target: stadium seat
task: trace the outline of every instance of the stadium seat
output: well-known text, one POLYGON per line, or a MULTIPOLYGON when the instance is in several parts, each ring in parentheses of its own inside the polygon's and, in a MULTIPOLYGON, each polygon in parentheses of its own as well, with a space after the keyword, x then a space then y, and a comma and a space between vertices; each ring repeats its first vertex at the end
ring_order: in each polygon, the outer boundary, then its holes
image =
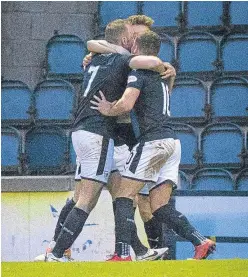
POLYGON ((181 162, 180 166, 183 168, 191 168, 196 166, 196 160, 194 156, 197 152, 198 147, 197 146, 197 135, 195 129, 191 126, 187 124, 180 124, 175 123, 171 124, 172 129, 176 132, 177 137, 180 139, 181 143, 182 154, 181 155, 181 162))
POLYGON ((164 34, 162 34, 160 35, 161 39, 161 44, 160 51, 158 55, 161 60, 172 63, 174 61, 175 57, 175 53, 174 49, 175 49, 172 39, 168 36, 164 34))
POLYGON ((178 1, 160 1, 162 2, 154 1, 143 1, 142 9, 142 13, 150 17, 154 20, 154 22, 153 26, 156 27, 168 27, 177 26, 178 24, 176 18, 178 17, 180 10, 180 2, 178 1))
POLYGON ((65 35, 56 35, 51 38, 48 42, 46 47, 47 57, 47 78, 54 78, 59 77, 57 78, 76 79, 81 79, 83 74, 81 65, 84 57, 86 53, 86 49, 84 43, 78 36, 73 35, 69 35, 63 34, 65 35))
POLYGON ((201 134, 201 148, 203 155, 203 163, 206 167, 211 166, 217 167, 234 168, 239 168, 241 164, 239 155, 241 154, 244 144, 243 132, 236 124, 228 123, 214 123, 206 126, 203 130, 201 134))
POLYGON ((243 170, 237 175, 236 182, 237 189, 240 191, 248 191, 248 169, 245 169, 243 170))
POLYGON ((211 99, 212 108, 213 114, 213 118, 218 117, 246 117, 246 121, 248 118, 248 82, 245 78, 231 77, 223 77, 215 80, 212 85, 210 89, 211 95, 210 99, 211 99))
POLYGON ((65 121, 69 121, 72 117, 73 109, 75 105, 76 98, 76 94, 73 86, 69 82, 62 80, 54 79, 56 80, 47 80, 42 82, 38 84, 34 90, 35 101, 36 113, 36 120, 48 120, 65 121))
POLYGON ((20 160, 19 160, 22 150, 21 136, 17 129, 16 129, 12 127, 5 127, 7 128, 2 128, 1 135, 2 133, 1 140, 1 159, 2 173, 4 174, 8 172, 10 172, 17 173, 21 168, 20 164, 20 160))
POLYGON ((188 17, 187 16, 188 27, 201 26, 207 27, 206 26, 220 25, 222 24, 221 19, 223 7, 222 6, 222 2, 220 1, 188 1, 188 9, 187 13, 188 17))
POLYGON ((76 154, 73 147, 71 139, 71 136, 70 138, 70 150, 69 148, 70 154, 70 165, 73 167, 75 167, 76 163, 76 154))
POLYGON ((104 27, 105 26, 111 21, 115 20, 116 19, 124 19, 132 15, 134 15, 138 13, 138 1, 103 1, 99 2, 99 8, 100 26, 104 27))
POLYGON ((180 190, 186 190, 190 189, 190 182, 189 178, 183 171, 179 171, 178 187, 177 189, 180 190))
POLYGON ((246 1, 230 1, 230 12, 231 24, 235 25, 244 24, 248 24, 248 2, 246 1))
POLYGON ((57 127, 53 126, 45 126, 43 127, 39 127, 33 128, 27 132, 26 137, 25 148, 25 152, 27 156, 27 163, 29 172, 52 174, 57 173, 62 173, 65 159, 65 155, 67 148, 67 139, 65 134, 63 130, 57 127))
POLYGON ((221 44, 222 54, 222 58, 224 66, 224 70, 227 71, 248 71, 248 66, 247 62, 248 58, 248 35, 246 34, 237 34, 233 35, 230 35, 223 39, 222 43, 221 44))
POLYGON ((230 191, 234 190, 234 182, 231 173, 226 170, 222 169, 210 168, 206 169, 205 167, 205 169, 201 169, 195 173, 192 179, 192 189, 197 190, 204 190, 208 191, 210 190, 221 191, 230 191))
POLYGON ((24 122, 28 120, 29 120, 30 116, 28 113, 30 111, 32 98, 32 93, 28 86, 24 83, 20 81, 10 80, 5 80, 7 81, 2 81, 2 85, 1 98, 2 101, 1 106, 2 111, 1 112, 2 120, 16 120, 20 122, 24 122))
POLYGON ((210 71, 214 71, 215 67, 213 63, 217 60, 217 43, 214 36, 208 33, 192 32, 183 35, 179 40, 178 44, 177 55, 179 59, 179 70, 182 72, 191 72, 210 71))
POLYGON ((172 118, 181 119, 188 119, 192 120, 201 118, 205 118, 204 108, 206 100, 206 94, 207 92, 202 83, 199 79, 187 78, 177 78, 173 89, 170 101, 171 101, 170 108, 171 106, 171 114, 172 118))

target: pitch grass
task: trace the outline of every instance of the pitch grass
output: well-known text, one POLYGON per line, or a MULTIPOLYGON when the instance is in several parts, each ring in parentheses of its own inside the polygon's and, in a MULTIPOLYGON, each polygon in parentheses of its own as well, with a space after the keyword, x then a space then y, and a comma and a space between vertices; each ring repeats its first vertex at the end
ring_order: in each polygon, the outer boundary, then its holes
POLYGON ((143 262, 120 262, 116 263, 110 262, 82 262, 60 263, 28 262, 2 262, 2 277, 65 277, 69 276, 76 277, 144 277, 213 277, 248 277, 248 260, 234 259, 236 260, 209 260, 197 261, 193 260, 185 261, 165 261, 143 262))

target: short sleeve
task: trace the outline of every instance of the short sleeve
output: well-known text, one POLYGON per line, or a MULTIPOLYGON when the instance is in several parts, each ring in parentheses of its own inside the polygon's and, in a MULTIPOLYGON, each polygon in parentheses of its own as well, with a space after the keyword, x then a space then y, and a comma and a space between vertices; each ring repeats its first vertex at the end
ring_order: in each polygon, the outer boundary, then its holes
POLYGON ((127 82, 127 87, 132 87, 137 89, 142 90, 142 88, 144 84, 144 80, 143 75, 141 71, 137 70, 133 69, 135 70, 132 70, 129 74, 127 82))

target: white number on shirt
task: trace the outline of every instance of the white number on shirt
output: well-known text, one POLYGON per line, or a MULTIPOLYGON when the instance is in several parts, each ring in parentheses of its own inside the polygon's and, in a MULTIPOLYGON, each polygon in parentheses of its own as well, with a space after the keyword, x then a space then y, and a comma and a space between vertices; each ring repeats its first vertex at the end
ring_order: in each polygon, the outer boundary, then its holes
POLYGON ((168 88, 167 84, 165 87, 165 84, 162 82, 161 81, 163 92, 163 99, 164 97, 163 106, 163 114, 169 116, 170 116, 170 102, 169 104, 170 100, 170 97, 168 89, 168 88))
POLYGON ((87 96, 90 90, 91 86, 92 83, 95 77, 100 66, 90 66, 88 72, 88 73, 92 73, 87 86, 83 95, 85 97, 87 96))

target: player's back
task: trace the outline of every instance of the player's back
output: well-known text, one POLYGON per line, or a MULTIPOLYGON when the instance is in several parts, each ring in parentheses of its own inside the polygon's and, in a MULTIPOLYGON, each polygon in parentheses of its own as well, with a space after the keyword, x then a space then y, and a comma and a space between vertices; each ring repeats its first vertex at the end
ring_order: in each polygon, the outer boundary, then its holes
POLYGON ((158 73, 153 71, 147 70, 133 70, 130 74, 128 80, 128 87, 134 87, 140 90, 140 94, 135 104, 134 108, 139 126, 140 130, 140 135, 139 140, 148 141, 171 137, 176 139, 174 131, 170 128, 168 124, 168 120, 170 116, 170 95, 168 89, 167 83, 161 77, 158 73))
POLYGON ((103 54, 94 56, 90 65, 85 69, 82 94, 80 99, 73 126, 74 129, 82 129, 91 132, 106 136, 111 136, 114 126, 115 118, 106 117, 102 115, 96 110, 90 108, 91 104, 89 100, 93 100, 93 96, 95 95, 99 96, 99 89, 103 92, 106 98, 111 102, 120 98, 124 91, 128 74, 130 70, 128 65, 129 63, 129 57, 118 54, 103 54))

